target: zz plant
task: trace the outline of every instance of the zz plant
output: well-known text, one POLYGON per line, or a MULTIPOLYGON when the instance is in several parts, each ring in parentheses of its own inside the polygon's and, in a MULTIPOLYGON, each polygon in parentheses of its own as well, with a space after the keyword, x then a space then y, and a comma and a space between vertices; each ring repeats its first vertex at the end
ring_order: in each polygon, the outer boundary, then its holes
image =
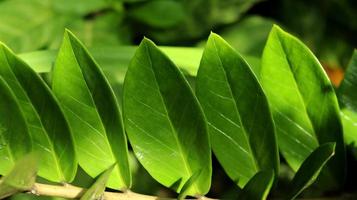
POLYGON ((99 65, 84 46, 70 31, 66 31, 62 44, 55 59, 51 56, 48 62, 54 63, 53 69, 49 72, 51 83, 47 84, 35 70, 36 66, 28 64, 3 44, 0 45, 0 172, 3 176, 0 181, 0 199, 21 192, 28 192, 39 195, 87 199, 159 199, 161 198, 132 192, 132 174, 129 163, 128 139, 137 160, 156 181, 178 193, 178 200, 189 196, 201 199, 210 199, 204 196, 210 191, 212 172, 212 151, 228 176, 241 188, 237 199, 264 200, 278 183, 280 161, 279 151, 295 173, 285 193, 284 199, 293 199, 318 179, 316 184, 336 191, 343 185, 345 173, 345 150, 338 102, 333 88, 317 59, 304 44, 275 25, 269 36, 260 64, 251 65, 221 37, 213 33, 209 37, 199 65, 194 88, 190 85, 185 76, 169 57, 149 39, 144 38, 132 56, 125 75, 122 95, 118 96, 99 65), (90 176, 98 179, 89 189, 68 185, 74 180, 78 165, 90 176), (119 192, 105 192, 106 186, 119 192))

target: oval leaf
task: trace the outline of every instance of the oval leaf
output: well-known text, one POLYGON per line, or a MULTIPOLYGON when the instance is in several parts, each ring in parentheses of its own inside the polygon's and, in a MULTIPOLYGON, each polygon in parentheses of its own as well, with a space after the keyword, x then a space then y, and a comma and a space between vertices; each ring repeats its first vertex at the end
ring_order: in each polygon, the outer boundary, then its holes
POLYGON ((33 150, 39 153, 41 157, 39 165, 39 175, 49 180, 57 182, 69 182, 73 180, 77 169, 77 163, 72 140, 70 130, 66 120, 55 98, 43 80, 26 64, 16 56, 5 46, 0 44, 0 74, 14 93, 19 102, 20 107, 24 114, 29 128, 29 132, 32 139, 33 150))
POLYGON ((26 153, 31 152, 31 140, 29 136, 29 131, 23 114, 20 109, 18 102, 15 96, 9 87, 1 76, 0 77, 0 137, 0 174, 3 175, 8 173, 14 165, 17 159, 22 157, 26 153))
POLYGON ((254 175, 244 187, 241 192, 238 198, 236 199, 243 200, 263 200, 267 199, 267 197, 272 186, 274 181, 274 171, 260 171, 254 175))
POLYGON ((122 120, 117 101, 111 88, 103 73, 85 48, 77 38, 70 32, 66 31, 63 42, 58 55, 53 73, 53 79, 52 88, 60 103, 63 108, 73 132, 76 150, 78 155, 79 164, 90 176, 95 177, 105 170, 114 163, 118 163, 108 181, 108 187, 124 190, 131 187, 131 176, 128 161, 128 155, 127 144, 122 123, 122 120))
POLYGON ((213 150, 219 161, 231 179, 238 183, 239 186, 243 186, 258 172, 262 170, 274 170, 277 175, 279 162, 274 126, 267 100, 263 91, 255 76, 249 66, 240 55, 221 38, 215 34, 211 34, 204 51, 197 78, 196 92, 208 120, 209 130, 213 150))
POLYGON ((263 55, 261 73, 261 82, 269 100, 277 130, 278 140, 280 149, 289 164, 295 171, 300 167, 302 163, 319 144, 323 144, 327 142, 336 142, 336 156, 330 161, 328 175, 325 176, 333 187, 341 186, 344 180, 345 168, 345 162, 344 145, 341 124, 337 99, 333 87, 318 60, 308 48, 296 38, 283 31, 279 27, 274 26, 269 36, 263 55))
POLYGON ((136 156, 145 168, 158 182, 179 192, 186 181, 198 170, 202 169, 201 173, 187 194, 193 196, 206 194, 210 188, 211 170, 211 157, 209 141, 205 119, 199 104, 187 82, 176 66, 148 39, 144 39, 141 43, 132 60, 129 66, 124 83, 124 96, 123 103, 124 107, 125 125, 128 135, 130 141, 136 156))
POLYGON ((308 187, 315 181, 318 176, 320 172, 327 162, 327 161, 331 159, 335 152, 335 143, 327 143, 320 146, 316 149, 308 156, 299 169, 295 175, 289 186, 289 192, 288 199, 295 199, 302 191, 308 187))

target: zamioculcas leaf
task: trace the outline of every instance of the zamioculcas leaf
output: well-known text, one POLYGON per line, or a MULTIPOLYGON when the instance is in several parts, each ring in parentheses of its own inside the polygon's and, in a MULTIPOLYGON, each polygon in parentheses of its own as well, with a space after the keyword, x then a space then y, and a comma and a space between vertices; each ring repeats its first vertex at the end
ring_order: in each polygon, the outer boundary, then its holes
POLYGON ((72 181, 75 175, 77 167, 77 163, 69 127, 65 118, 55 98, 43 80, 26 64, 16 56, 5 46, 0 44, 0 74, 14 93, 19 102, 20 107, 23 112, 29 128, 29 132, 31 137, 33 150, 37 152, 42 156, 39 165, 39 175, 49 180, 57 182, 68 182, 72 181))
POLYGON ((255 76, 249 66, 237 52, 225 42, 222 38, 215 34, 211 34, 204 51, 197 78, 196 92, 207 118, 213 151, 229 176, 242 187, 258 172, 262 170, 274 170, 276 175, 278 172, 279 159, 274 127, 268 103, 264 93, 255 76))
POLYGON ((260 171, 254 175, 244 187, 241 192, 238 198, 236 199, 243 200, 264 200, 266 199, 273 184, 274 180, 274 171, 260 171))
POLYGON ((318 60, 308 48, 301 42, 278 27, 274 26, 269 36, 263 55, 261 73, 261 82, 269 101, 272 111, 277 130, 279 146, 282 153, 291 167, 296 171, 312 151, 317 148, 319 144, 323 144, 329 142, 336 142, 336 156, 330 162, 327 174, 323 176, 330 180, 330 186, 334 187, 341 186, 344 180, 345 174, 345 158, 343 137, 337 99, 333 87, 318 60))
POLYGON ((345 73, 344 79, 340 86, 338 90, 339 98, 342 103, 342 105, 354 111, 355 112, 357 112, 357 91, 356 93, 357 85, 357 50, 355 50, 351 60, 349 64, 345 73))
POLYGON ((165 186, 170 187, 179 192, 186 181, 198 170, 202 170, 201 174, 193 184, 187 195, 194 196, 203 195, 207 193, 210 187, 211 171, 211 154, 206 122, 199 104, 185 78, 175 65, 148 39, 144 39, 137 50, 129 66, 124 83, 124 97, 123 101, 125 121, 125 125, 130 142, 134 150, 136 156, 147 171, 159 182, 165 186))
POLYGON ((23 114, 20 109, 19 105, 14 95, 9 87, 6 83, 0 75, 0 78, 0 138, 0 176, 8 173, 14 165, 17 159, 21 157, 26 153, 31 152, 31 141, 29 135, 28 128, 23 114))
POLYGON ((201 173, 201 170, 197 171, 186 181, 186 182, 183 186, 177 199, 180 200, 182 200, 186 198, 188 192, 191 190, 201 173))
POLYGON ((123 128, 121 115, 114 94, 102 72, 96 63, 82 44, 72 33, 66 31, 63 42, 58 55, 53 73, 53 83, 52 87, 55 94, 59 100, 69 121, 69 123, 73 131, 74 139, 80 165, 90 176, 95 177, 105 170, 114 163, 118 163, 112 173, 108 183, 108 187, 124 190, 131 187, 131 176, 128 161, 128 152, 126 139, 123 128))
POLYGON ((295 199, 302 191, 308 187, 315 181, 319 174, 322 169, 330 158, 334 155, 335 151, 335 143, 327 143, 320 146, 311 153, 306 159, 298 170, 290 184, 289 188, 290 190, 288 195, 288 199, 295 199))
POLYGON ((35 182, 36 178, 37 168, 37 159, 36 154, 28 154, 16 162, 16 163, 12 170, 5 176, 1 179, 0 180, 0 199, 4 198, 23 191, 30 190, 33 186, 35 182))
POLYGON ((103 172, 95 182, 84 194, 81 198, 80 200, 93 200, 102 199, 103 195, 104 194, 107 182, 115 166, 116 165, 112 165, 110 168, 103 172))

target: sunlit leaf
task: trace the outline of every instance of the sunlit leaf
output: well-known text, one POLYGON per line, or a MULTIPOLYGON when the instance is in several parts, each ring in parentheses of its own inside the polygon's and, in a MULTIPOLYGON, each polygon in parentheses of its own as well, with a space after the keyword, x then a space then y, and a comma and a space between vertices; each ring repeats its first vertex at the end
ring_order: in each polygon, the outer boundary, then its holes
POLYGON ((53 74, 53 81, 52 88, 54 93, 59 100, 62 107, 67 117, 73 133, 75 146, 77 152, 79 163, 84 170, 92 177, 96 177, 114 163, 118 163, 110 177, 108 183, 108 187, 124 190, 131 187, 131 178, 128 160, 128 152, 126 138, 124 132, 121 115, 117 101, 111 88, 103 73, 85 48, 77 38, 71 33, 67 31, 57 58, 53 74))
POLYGON ((211 157, 209 141, 205 119, 199 104, 187 82, 176 66, 148 39, 144 39, 137 50, 129 66, 124 83, 124 98, 123 103, 126 129, 130 142, 137 157, 146 170, 159 182, 165 186, 170 187, 179 192, 186 181, 198 170, 203 170, 195 182, 187 194, 191 196, 202 195, 206 194, 210 188, 211 170, 211 157))
POLYGON ((342 130, 337 99, 333 87, 319 62, 310 50, 301 42, 297 39, 276 26, 274 26, 268 39, 263 55, 261 73, 261 82, 269 100, 277 130, 279 146, 280 150, 291 167, 296 171, 311 152, 321 144, 329 142, 336 142, 336 156, 329 161, 327 170, 324 176, 329 181, 325 181, 331 188, 341 186, 344 181, 345 173, 345 154, 342 130))
POLYGON ((68 182, 72 181, 75 175, 77 167, 77 162, 69 127, 56 99, 44 82, 28 65, 16 56, 4 45, 0 44, 0 75, 8 85, 16 96, 29 128, 29 132, 31 137, 33 149, 41 155, 41 159, 39 165, 39 175, 49 180, 59 182, 68 182))
POLYGON ((258 172, 262 170, 274 170, 276 175, 278 172, 279 158, 274 126, 268 103, 264 93, 255 76, 249 66, 240 55, 221 38, 215 34, 211 34, 204 51, 197 78, 196 88, 196 92, 207 118, 211 138, 212 148, 217 158, 231 179, 243 186, 258 172))

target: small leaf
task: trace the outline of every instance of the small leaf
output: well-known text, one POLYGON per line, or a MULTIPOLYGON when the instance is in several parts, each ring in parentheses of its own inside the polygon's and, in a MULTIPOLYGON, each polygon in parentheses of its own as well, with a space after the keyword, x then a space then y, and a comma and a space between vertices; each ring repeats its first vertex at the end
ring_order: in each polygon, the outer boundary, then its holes
POLYGON ((0 175, 7 174, 14 165, 17 159, 20 158, 27 153, 31 151, 31 142, 28 127, 25 120, 24 116, 20 109, 19 104, 15 96, 7 84, 1 76, 0 77, 0 137, 0 175))
POLYGON ((15 165, 11 171, 5 176, 0 179, 0 199, 4 198, 23 191, 30 190, 33 186, 35 182, 37 170, 37 158, 36 154, 28 154, 17 161, 15 165))
POLYGON ((288 195, 288 199, 295 199, 302 191, 308 187, 315 181, 318 176, 320 172, 327 162, 327 161, 331 159, 335 152, 335 143, 327 143, 320 146, 309 155, 298 170, 290 184, 290 190, 288 195))
POLYGON ((123 105, 126 131, 136 156, 144 167, 151 175, 155 179, 166 187, 170 187, 179 192, 188 179, 198 170, 202 169, 201 173, 187 194, 191 196, 202 195, 206 194, 210 188, 211 178, 211 154, 206 122, 199 104, 185 78, 175 65, 148 39, 144 39, 137 50, 129 66, 124 83, 124 92, 123 105))
POLYGON ((236 199, 243 200, 263 200, 267 199, 267 197, 272 186, 274 181, 274 171, 260 171, 252 177, 242 190, 238 198, 236 199))
POLYGON ((116 164, 115 164, 110 167, 110 168, 103 172, 95 182, 84 194, 80 199, 81 200, 92 200, 103 199, 100 197, 102 197, 105 191, 106 185, 111 174, 116 164))
POLYGON ((268 103, 264 93, 250 67, 239 54, 220 37, 215 34, 211 34, 204 51, 197 78, 196 88, 196 92, 207 118, 209 127, 209 131, 211 138, 212 148, 219 161, 231 179, 236 182, 242 187, 257 173, 262 170, 274 170, 278 175, 279 158, 274 126, 268 103))
POLYGON ((178 197, 178 200, 182 200, 185 199, 188 193, 192 188, 199 177, 202 171, 203 170, 198 170, 200 171, 196 171, 186 182, 183 186, 178 197))
POLYGON ((269 36, 263 55, 260 81, 268 98, 276 125, 279 145, 280 150, 290 166, 296 171, 310 154, 315 149, 321 144, 329 142, 336 142, 336 156, 329 161, 328 168, 326 168, 326 173, 322 173, 325 180, 320 183, 328 183, 324 189, 336 189, 343 185, 345 174, 345 153, 341 122, 337 99, 332 85, 322 67, 311 51, 301 42, 297 39, 276 26, 274 26, 269 36))
POLYGON ((110 177, 108 183, 108 187, 123 190, 131 187, 131 176, 128 161, 128 153, 126 137, 124 133, 121 116, 118 104, 110 85, 95 61, 77 38, 71 33, 68 30, 65 34, 64 39, 55 64, 52 78, 53 82, 52 84, 53 92, 59 100, 62 107, 68 119, 72 130, 79 163, 84 170, 92 177, 96 177, 114 163, 118 163, 110 177))
POLYGON ((37 152, 41 155, 41 159, 39 163, 39 175, 51 181, 60 182, 68 182, 72 181, 75 175, 77 167, 77 162, 69 127, 56 99, 52 94, 50 90, 42 79, 25 63, 20 59, 9 49, 4 45, 0 43, 0 75, 12 90, 18 100, 21 109, 24 114, 31 138, 33 150, 37 152))

